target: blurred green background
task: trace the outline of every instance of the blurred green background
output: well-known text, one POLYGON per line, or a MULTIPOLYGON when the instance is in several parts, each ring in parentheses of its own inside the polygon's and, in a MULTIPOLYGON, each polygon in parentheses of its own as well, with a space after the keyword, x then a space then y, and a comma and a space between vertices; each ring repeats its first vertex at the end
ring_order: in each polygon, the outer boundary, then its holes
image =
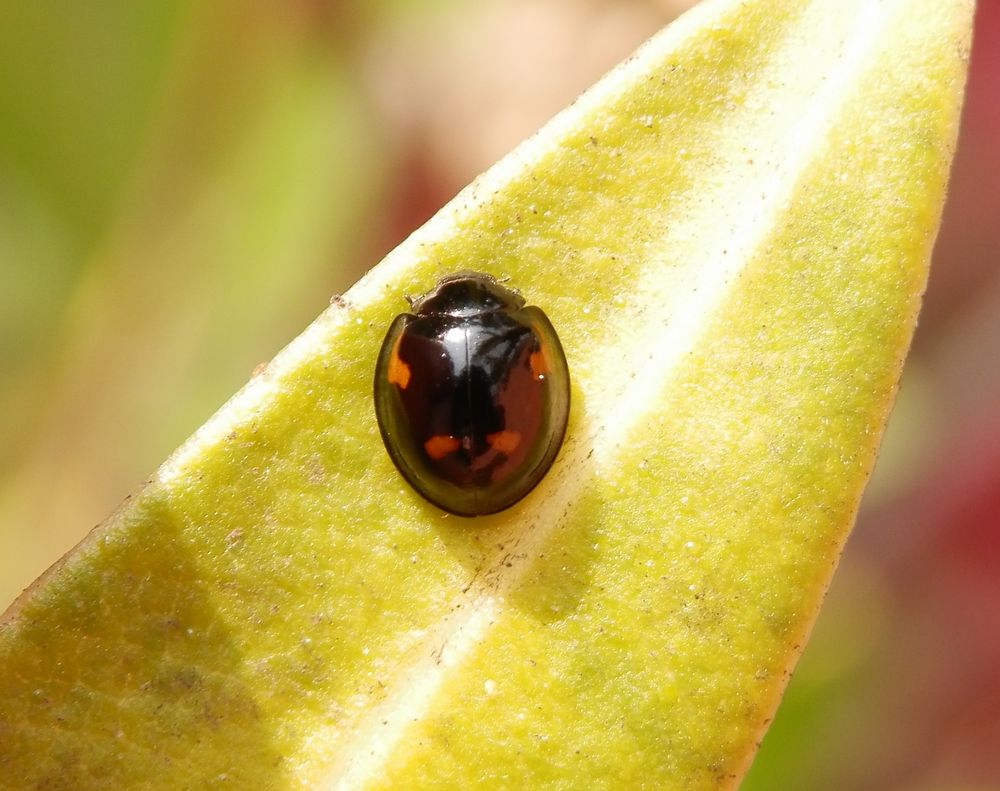
MULTIPOLYGON (((0 1, 0 505, 0 608, 75 543, 301 328, 447 199, 689 4, 690 0, 224 0, 206 4, 183 0, 0 1)), ((925 310, 883 453, 823 615, 744 789, 972 791, 1000 788, 1000 2, 981 0, 965 121, 925 310)))

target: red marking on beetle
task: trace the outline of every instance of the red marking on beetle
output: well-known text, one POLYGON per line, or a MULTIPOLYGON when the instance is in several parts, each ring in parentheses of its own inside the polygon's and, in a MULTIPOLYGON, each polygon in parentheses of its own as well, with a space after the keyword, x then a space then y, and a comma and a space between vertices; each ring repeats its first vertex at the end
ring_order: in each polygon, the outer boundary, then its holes
POLYGON ((499 432, 488 434, 486 438, 492 449, 500 453, 509 454, 513 452, 519 445, 521 441, 521 436, 520 432, 509 430, 504 430, 499 432))
POLYGON ((411 371, 409 365, 402 360, 399 355, 399 347, 402 336, 397 339, 390 355, 387 374, 387 378, 389 383, 398 385, 400 389, 406 390, 411 377, 411 371))
POLYGON ((455 437, 448 435, 435 435, 428 439, 424 444, 424 448, 429 457, 435 460, 439 460, 456 451, 460 446, 460 441, 455 437))

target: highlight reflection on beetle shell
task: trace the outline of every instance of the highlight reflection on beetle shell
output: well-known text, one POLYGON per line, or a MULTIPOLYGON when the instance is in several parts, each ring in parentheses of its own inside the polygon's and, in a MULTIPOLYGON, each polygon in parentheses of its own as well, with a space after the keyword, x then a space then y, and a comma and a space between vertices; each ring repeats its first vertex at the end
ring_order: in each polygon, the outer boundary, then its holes
POLYGON ((466 272, 442 278, 434 289, 412 303, 412 313, 399 315, 389 328, 377 362, 374 386, 376 415, 387 451, 402 475, 423 497, 446 511, 466 517, 494 513, 513 505, 537 485, 554 461, 564 437, 569 408, 569 372, 557 334, 544 313, 488 275, 466 272))

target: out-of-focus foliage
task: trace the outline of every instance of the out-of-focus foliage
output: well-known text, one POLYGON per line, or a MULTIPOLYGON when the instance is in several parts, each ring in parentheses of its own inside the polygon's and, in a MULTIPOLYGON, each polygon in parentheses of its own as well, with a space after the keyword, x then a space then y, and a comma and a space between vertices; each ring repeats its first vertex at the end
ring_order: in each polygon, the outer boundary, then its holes
POLYGON ((347 54, 334 36, 334 21, 308 5, 228 2, 195 7, 176 3, 137 13, 129 3, 23 12, 22 28, 2 32, 25 50, 17 64, 7 64, 3 78, 19 109, 3 129, 4 202, 15 208, 3 214, 4 309, 4 379, 0 551, 6 600, 79 537, 174 446, 326 303, 331 289, 362 272, 366 214, 383 179, 374 118, 364 105, 362 82, 352 76, 347 54), (47 19, 59 43, 45 41, 47 19))
MULTIPOLYGON (((687 4, 665 0, 440 0, 192 2, 183 0, 73 4, 0 0, 0 422, 0 597, 4 604, 87 531, 326 303, 455 191, 687 4)), ((1000 776, 1000 573, 1000 261, 1000 5, 981 0, 963 133, 925 311, 883 454, 843 565, 813 640, 744 788, 794 791, 991 788, 1000 776)))
POLYGON ((0 395, 0 425, 4 430, 0 459, 7 463, 24 450, 7 432, 25 429, 26 414, 33 411, 26 402, 12 403, 13 398, 27 399, 29 384, 20 378, 46 367, 75 286, 87 268, 88 257, 107 229, 140 152, 143 134, 152 122, 159 87, 180 22, 188 10, 182 2, 151 2, 115 9, 111 7, 74 14, 57 2, 4 3, 0 28, 0 260, 3 280, 0 289, 0 363, 4 367, 0 395))

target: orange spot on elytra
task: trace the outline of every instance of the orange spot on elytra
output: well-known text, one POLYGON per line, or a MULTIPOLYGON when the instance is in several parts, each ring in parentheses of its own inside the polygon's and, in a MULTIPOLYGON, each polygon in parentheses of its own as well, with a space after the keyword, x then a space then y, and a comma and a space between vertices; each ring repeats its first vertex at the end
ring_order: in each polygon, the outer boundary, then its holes
POLYGON ((488 434, 486 438, 492 449, 501 453, 509 454, 515 450, 519 445, 521 441, 521 435, 518 431, 504 430, 499 432, 488 434))
POLYGON ((401 389, 405 390, 409 383, 411 376, 411 371, 409 365, 402 360, 399 355, 401 336, 396 341, 390 355, 387 376, 389 383, 398 385, 401 389))
POLYGON ((424 444, 424 448, 428 455, 435 460, 439 460, 451 453, 457 450, 460 446, 459 440, 452 436, 448 435, 435 435, 428 439, 424 444))
POLYGON ((549 371, 548 360, 544 350, 540 349, 531 353, 529 359, 530 365, 534 378, 541 378, 549 371))

